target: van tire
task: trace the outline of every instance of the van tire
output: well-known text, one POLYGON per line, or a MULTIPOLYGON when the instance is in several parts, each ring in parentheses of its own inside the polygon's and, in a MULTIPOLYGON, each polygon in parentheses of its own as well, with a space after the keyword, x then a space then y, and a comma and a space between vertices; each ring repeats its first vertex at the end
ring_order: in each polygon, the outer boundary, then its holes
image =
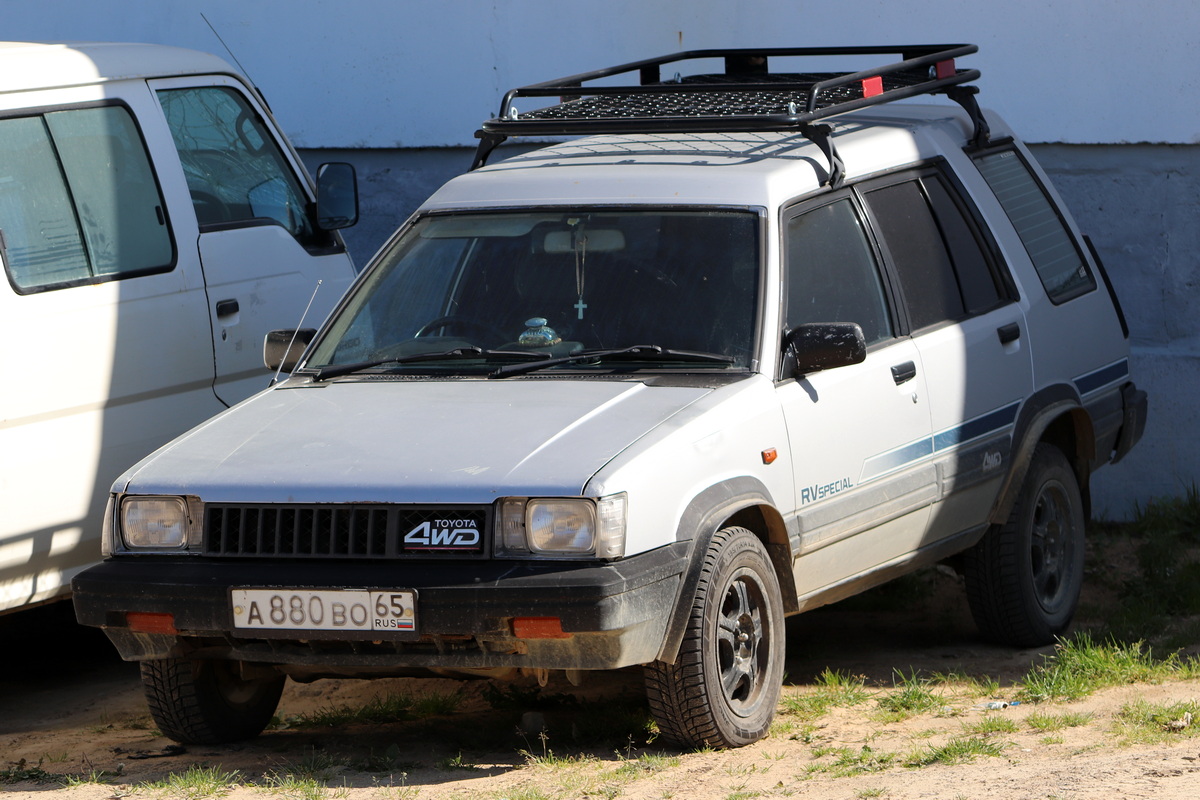
POLYGON ((965 553, 963 564, 967 595, 972 614, 982 634, 995 642, 1029 648, 1050 644, 1069 627, 1077 606, 1083 579, 1084 543, 1084 512, 1078 480, 1063 452, 1052 444, 1038 443, 1015 505, 1005 524, 991 528, 980 542, 965 553))
POLYGON ((673 665, 658 660, 644 667, 645 684, 650 710, 664 738, 685 746, 721 748, 746 746, 767 734, 780 693, 784 660, 785 634, 779 584, 767 552, 757 537, 746 528, 730 527, 717 532, 706 551, 680 651, 673 665))
POLYGON ((246 679, 240 676, 239 663, 213 660, 162 659, 141 662, 142 683, 152 717, 163 735, 182 744, 217 744, 250 739, 262 732, 276 711, 285 680, 284 675, 246 679))

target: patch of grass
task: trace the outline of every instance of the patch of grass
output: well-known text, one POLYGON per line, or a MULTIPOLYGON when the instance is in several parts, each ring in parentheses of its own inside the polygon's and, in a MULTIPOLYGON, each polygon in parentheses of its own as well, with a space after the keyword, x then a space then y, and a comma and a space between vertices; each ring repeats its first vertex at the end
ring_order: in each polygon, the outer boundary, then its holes
POLYGON ((949 765, 965 763, 979 757, 1001 757, 1006 744, 984 737, 973 736, 953 739, 944 745, 926 747, 911 754, 903 760, 904 767, 919 768, 936 764, 949 765))
POLYGON ((998 681, 988 676, 975 676, 960 672, 950 672, 946 673, 935 673, 931 679, 931 684, 940 685, 949 689, 958 689, 960 693, 970 697, 995 697, 1001 693, 1001 687, 998 681))
POLYGON ((42 768, 43 760, 39 759, 37 766, 30 766, 25 759, 21 759, 11 766, 0 770, 0 784, 10 784, 24 782, 46 783, 55 782, 61 782, 62 776, 56 775, 47 771, 42 768))
POLYGON ((877 702, 885 721, 898 721, 931 710, 940 705, 940 697, 931 687, 931 680, 922 677, 914 670, 906 676, 902 671, 898 670, 893 673, 895 690, 880 697, 877 702))
POLYGON ((1066 712, 1058 714, 1053 714, 1041 712, 1035 712, 1028 715, 1025 719, 1025 724, 1032 730, 1049 733, 1067 728, 1078 727, 1088 724, 1095 718, 1091 712, 1066 712))
POLYGON ((454 756, 444 758, 439 760, 434 764, 435 768, 443 771, 466 770, 468 771, 477 769, 477 765, 469 763, 465 760, 461 751, 454 756))
POLYGON ((818 764, 812 764, 807 768, 810 773, 819 772, 829 774, 836 777, 843 777, 880 772, 889 769, 898 763, 898 756, 892 752, 876 750, 865 744, 859 751, 848 748, 814 748, 813 755, 818 758, 833 757, 830 761, 818 764))
POLYGON ((201 800, 205 798, 218 798, 228 794, 237 786, 241 778, 240 771, 224 771, 218 767, 202 765, 192 765, 183 773, 171 773, 162 779, 138 784, 136 789, 169 795, 172 798, 181 798, 185 800, 201 800))
POLYGON ((727 794, 725 800, 749 800, 752 798, 763 796, 763 792, 756 790, 747 790, 743 788, 739 788, 727 794))
POLYGON ((969 735, 983 737, 1016 733, 1019 728, 1018 724, 1010 718, 992 714, 988 714, 978 721, 963 724, 963 731, 969 735))
POLYGON ((871 692, 865 688, 865 677, 851 675, 826 668, 815 680, 815 690, 809 693, 799 694, 790 694, 782 698, 779 709, 781 713, 797 716, 804 720, 812 720, 824 715, 832 707, 851 707, 862 703, 871 697, 871 692))
POLYGON ((1138 642, 1127 644, 1112 641, 1099 645, 1086 633, 1081 633, 1069 639, 1060 640, 1053 653, 1029 671, 1023 681, 1023 688, 1019 693, 1022 699, 1037 702, 1081 699, 1100 689, 1126 684, 1160 682, 1168 679, 1196 677, 1197 663, 1182 660, 1175 654, 1156 661, 1150 650, 1138 642))
POLYGON ((1121 602, 1107 618, 1105 632, 1110 639, 1131 642, 1160 637, 1179 627, 1179 620, 1200 614, 1200 491, 1194 483, 1180 497, 1154 499, 1136 513, 1134 520, 1124 528, 1137 543, 1138 574, 1128 579, 1121 588, 1121 602))
POLYGON ((677 756, 669 756, 661 754, 644 753, 633 759, 623 759, 618 767, 608 773, 611 777, 621 780, 633 780, 679 766, 681 759, 677 756))
POLYGON ((1123 706, 1115 717, 1114 730, 1123 744, 1156 744, 1179 738, 1188 738, 1200 735, 1200 704, 1195 701, 1187 701, 1164 704, 1149 703, 1141 698, 1123 706))
POLYGON ((263 777, 260 787, 264 792, 290 800, 327 800, 329 788, 325 782, 314 777, 307 777, 285 772, 283 773, 269 773, 263 777))

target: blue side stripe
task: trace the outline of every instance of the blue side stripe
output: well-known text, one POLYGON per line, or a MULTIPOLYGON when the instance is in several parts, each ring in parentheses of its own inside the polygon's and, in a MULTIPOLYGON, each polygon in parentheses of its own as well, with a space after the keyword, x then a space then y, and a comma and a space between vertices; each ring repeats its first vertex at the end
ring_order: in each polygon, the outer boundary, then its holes
POLYGON ((1020 405, 1019 401, 984 414, 955 427, 904 445, 894 450, 874 456, 865 461, 860 483, 926 457, 934 453, 952 448, 975 439, 1000 432, 1014 424, 1020 405))
POLYGON ((1085 395, 1108 384, 1129 376, 1129 367, 1127 358, 1088 374, 1079 377, 1073 380, 1080 395, 1085 395))
POLYGON ((863 480, 885 473, 911 462, 916 461, 929 455, 933 452, 931 438, 927 437, 903 446, 896 450, 875 456, 867 460, 864 466, 863 480))
POLYGON ((997 431, 1012 424, 1016 419, 1019 403, 1014 403, 1006 407, 1001 408, 958 426, 936 434, 934 438, 934 451, 940 451, 997 431))

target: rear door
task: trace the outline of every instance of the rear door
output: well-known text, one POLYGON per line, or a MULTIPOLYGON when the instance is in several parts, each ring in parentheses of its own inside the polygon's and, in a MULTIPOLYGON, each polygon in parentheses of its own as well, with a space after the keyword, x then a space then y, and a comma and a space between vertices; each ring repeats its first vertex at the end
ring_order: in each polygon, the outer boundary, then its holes
POLYGON ((972 208, 944 170, 934 167, 900 174, 859 186, 902 296, 905 323, 920 354, 928 387, 933 436, 932 459, 937 468, 940 500, 930 520, 929 541, 935 541, 984 524, 1009 466, 1012 434, 1021 404, 1032 392, 1031 338, 1011 278, 972 208))
POLYGON ((313 193, 302 166, 265 109, 243 84, 228 76, 202 76, 151 81, 175 143, 199 225, 199 248, 206 284, 217 375, 214 390, 223 403, 232 404, 267 386, 270 378, 262 363, 263 339, 268 330, 298 326, 311 301, 303 324, 314 327, 322 321, 353 278, 353 267, 338 236, 315 229, 309 209, 313 193))

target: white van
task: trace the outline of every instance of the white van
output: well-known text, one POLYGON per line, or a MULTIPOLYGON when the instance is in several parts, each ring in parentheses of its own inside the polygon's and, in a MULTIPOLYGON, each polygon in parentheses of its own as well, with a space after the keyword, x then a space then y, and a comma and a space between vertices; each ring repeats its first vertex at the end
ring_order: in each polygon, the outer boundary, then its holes
POLYGON ((267 386, 271 378, 261 362, 265 332, 296 326, 309 303, 307 320, 319 324, 353 278, 354 267, 336 229, 354 223, 358 211, 352 169, 330 164, 319 173, 321 204, 306 171, 258 92, 224 60, 198 52, 154 45, 0 43, 0 324, 4 384, 0 405, 0 613, 67 595, 74 574, 100 558, 101 518, 112 482, 122 470, 190 427, 267 386))

